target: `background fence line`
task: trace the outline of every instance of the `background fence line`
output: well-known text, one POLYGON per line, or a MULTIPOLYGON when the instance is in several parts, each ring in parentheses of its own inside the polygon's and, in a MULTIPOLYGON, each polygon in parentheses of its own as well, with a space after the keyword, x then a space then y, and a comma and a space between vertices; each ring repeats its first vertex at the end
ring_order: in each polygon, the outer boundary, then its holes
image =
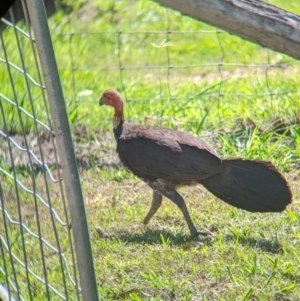
MULTIPOLYGON (((32 32, 29 3, 42 3, 38 0, 22 1, 23 19, 17 22, 12 9, 10 13, 10 20, 0 20, 6 27, 0 34, 0 79, 3 84, 0 93, 0 282, 19 300, 95 300, 98 287, 93 286, 95 274, 93 263, 83 264, 81 253, 90 253, 90 240, 86 225, 80 231, 75 221, 86 223, 83 205, 76 206, 74 197, 81 197, 79 177, 75 182, 76 190, 66 187, 76 173, 75 158, 81 169, 100 168, 120 180, 119 169, 120 164, 115 153, 115 143, 111 129, 111 117, 107 110, 98 108, 99 95, 107 88, 117 88, 124 97, 126 118, 131 122, 162 126, 190 131, 209 142, 222 154, 233 156, 250 156, 268 161, 267 149, 252 150, 247 143, 253 129, 257 127, 257 136, 270 135, 263 144, 276 143, 276 137, 286 134, 285 149, 280 148, 275 164, 282 170, 288 170, 289 166, 300 167, 299 152, 296 147, 297 139, 293 132, 299 124, 300 112, 298 76, 299 72, 299 61, 234 37, 223 31, 189 19, 169 9, 163 8, 150 1, 110 1, 87 0, 76 10, 70 0, 70 10, 59 11, 48 19, 52 39, 45 48, 53 46, 63 89, 76 150, 76 159, 71 148, 72 164, 65 163, 69 156, 66 146, 72 147, 72 139, 63 140, 70 132, 68 126, 57 124, 57 115, 62 110, 54 104, 51 111, 49 103, 52 97, 62 99, 61 90, 57 94, 49 85, 42 73, 45 56, 40 64, 38 53, 44 43, 32 32), (79 282, 80 277, 89 286, 84 294, 79 282), (71 194, 71 210, 78 210, 70 214, 66 196, 71 194), (81 242, 73 240, 73 232, 81 237, 81 242), (228 146, 223 142, 224 136, 233 144, 228 146), (78 265, 84 268, 84 273, 79 276, 78 265), (59 157, 58 152, 59 145, 64 146, 59 157), (244 51, 244 45, 250 48, 251 52, 244 51), (241 110, 236 109, 240 103, 244 104, 241 110), (70 171, 62 171, 63 164, 70 171), (72 230, 69 227, 72 215, 72 230), (157 25, 158 21, 163 21, 163 25, 157 25), (212 113, 219 118, 211 118, 212 113)), ((101 260, 97 258, 96 265, 99 291, 105 286, 105 270, 100 268, 101 260)), ((94 228, 96 221, 90 211, 97 211, 88 204, 90 229, 94 228)), ((105 187, 100 176, 96 193, 105 187)), ((102 197, 93 192, 92 201, 102 201, 102 197)), ((59 84, 59 78, 50 79, 55 84, 59 84)), ((52 61, 45 68, 51 69, 52 61)), ((99 248, 95 242, 91 247, 99 248)), ((102 256, 101 249, 96 256, 102 256)))

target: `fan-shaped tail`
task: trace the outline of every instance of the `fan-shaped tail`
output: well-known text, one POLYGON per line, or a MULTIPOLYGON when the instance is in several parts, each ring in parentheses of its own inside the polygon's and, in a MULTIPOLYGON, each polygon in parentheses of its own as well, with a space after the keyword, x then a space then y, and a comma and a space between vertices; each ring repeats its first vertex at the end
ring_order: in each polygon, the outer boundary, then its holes
POLYGON ((251 212, 279 212, 284 210, 288 204, 292 203, 292 196, 291 191, 284 176, 280 173, 272 163, 261 161, 253 161, 237 158, 232 159, 227 159, 223 160, 224 172, 218 174, 201 181, 201 184, 214 195, 233 206, 244 209, 251 212))

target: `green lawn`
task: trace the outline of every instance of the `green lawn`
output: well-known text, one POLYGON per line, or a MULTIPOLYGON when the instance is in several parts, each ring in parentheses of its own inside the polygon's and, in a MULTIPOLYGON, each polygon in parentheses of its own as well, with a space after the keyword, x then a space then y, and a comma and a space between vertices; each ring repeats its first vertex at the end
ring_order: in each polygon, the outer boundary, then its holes
MULTIPOLYGON (((101 133, 112 130, 112 109, 98 106, 98 99, 104 90, 112 87, 118 89, 124 97, 126 118, 133 122, 158 125, 190 131, 210 142, 223 157, 241 156, 253 159, 270 160, 286 175, 294 195, 294 203, 282 214, 255 214, 236 209, 218 200, 201 187, 185 188, 181 190, 196 225, 213 233, 212 237, 202 237, 192 240, 181 212, 167 200, 147 228, 142 227, 141 222, 150 205, 151 191, 146 185, 122 169, 107 167, 100 169, 94 168, 81 174, 94 258, 96 275, 100 294, 103 300, 187 300, 227 301, 258 300, 292 301, 300 299, 300 246, 299 170, 300 158, 300 133, 299 62, 287 56, 265 49, 215 28, 166 9, 151 1, 92 1, 87 5, 76 8, 74 13, 66 14, 60 11, 48 19, 72 129, 82 122, 89 127, 92 145, 105 145, 101 133), (111 240, 101 238, 95 229, 100 226, 112 236, 111 240)), ((17 96, 23 108, 32 114, 32 109, 27 100, 26 83, 18 71, 12 70, 17 96)), ((9 29, 3 32, 8 60, 21 67, 13 30, 9 29)), ((20 37, 27 72, 36 80, 37 74, 30 45, 26 37, 20 37)), ((47 119, 40 89, 30 82, 37 117, 44 123, 47 119)), ((20 125, 16 109, 7 102, 2 101, 9 127, 20 133, 20 125)), ((59 263, 46 253, 51 281, 60 287, 62 279, 58 274, 59 263)), ((300 6, 297 1, 274 0, 269 2, 300 14, 300 6)), ((0 174, 4 191, 13 196, 6 210, 14 210, 14 186, 0 174)), ((37 271, 41 270, 39 248, 33 248, 37 242, 33 239, 27 243, 33 247, 30 257, 37 271)), ((29 198, 22 209, 26 216, 24 224, 33 221, 33 200, 29 198)), ((55 239, 47 229, 51 228, 51 221, 45 210, 42 214, 47 241, 55 243, 55 239)), ((57 185, 52 184, 53 207, 58 211, 62 209, 57 185)), ((60 226, 59 230, 63 251, 68 248, 67 230, 60 226)), ((10 99, 15 99, 11 86, 3 85, 0 92, 10 99)), ((35 300, 47 300, 41 286, 35 285, 35 300)), ((8 81, 4 64, 0 63, 0 82, 8 81)), ((18 227, 10 224, 10 235, 19 241, 18 227)), ((23 118, 28 133, 33 130, 33 121, 29 118, 23 118)), ((42 195, 46 194, 41 177, 36 180, 40 185, 42 195)), ((115 150, 110 146, 106 152, 112 156, 115 150)), ((31 179, 20 176, 25 183, 31 179)), ((16 243, 13 252, 19 252, 16 243)), ((4 125, 0 117, 0 129, 4 125)), ((0 49, 0 58, 5 56, 0 49)), ((66 1, 67 5, 73 5, 71 1, 66 1)))

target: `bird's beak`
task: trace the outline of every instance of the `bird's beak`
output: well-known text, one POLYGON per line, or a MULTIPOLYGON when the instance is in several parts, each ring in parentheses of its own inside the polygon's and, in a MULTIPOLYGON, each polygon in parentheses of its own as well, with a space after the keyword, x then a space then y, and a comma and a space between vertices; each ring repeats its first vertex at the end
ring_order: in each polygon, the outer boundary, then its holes
POLYGON ((99 105, 101 106, 105 104, 104 103, 102 97, 101 97, 99 101, 99 105))

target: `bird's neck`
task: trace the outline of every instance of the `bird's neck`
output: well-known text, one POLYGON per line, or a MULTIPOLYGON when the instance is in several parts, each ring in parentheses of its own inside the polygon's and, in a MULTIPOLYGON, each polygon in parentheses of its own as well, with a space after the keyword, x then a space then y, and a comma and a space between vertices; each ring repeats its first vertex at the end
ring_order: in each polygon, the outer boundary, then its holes
POLYGON ((113 125, 114 129, 118 129, 117 128, 120 124, 124 122, 124 118, 123 105, 121 102, 119 105, 115 107, 115 112, 113 120, 113 125))
POLYGON ((124 115, 118 116, 120 115, 114 115, 113 122, 113 126, 114 130, 117 129, 120 124, 124 122, 124 115))
POLYGON ((123 130, 124 118, 123 120, 121 119, 115 119, 114 117, 114 124, 113 131, 116 141, 117 139, 117 142, 122 134, 123 130))

